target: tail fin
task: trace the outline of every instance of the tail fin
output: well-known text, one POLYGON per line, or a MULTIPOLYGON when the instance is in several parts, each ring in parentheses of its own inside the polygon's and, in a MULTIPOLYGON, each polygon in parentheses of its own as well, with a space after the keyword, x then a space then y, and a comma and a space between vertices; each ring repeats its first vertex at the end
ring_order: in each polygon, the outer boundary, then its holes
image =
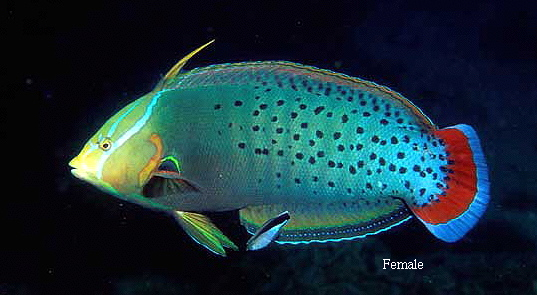
POLYGON ((438 200, 420 207, 410 208, 414 213, 436 237, 447 242, 454 242, 462 238, 477 222, 484 212, 489 201, 489 182, 486 161, 477 134, 471 126, 463 124, 453 126, 435 131, 435 135, 445 142, 448 156, 448 164, 445 168, 448 172, 444 194, 438 196, 438 200))

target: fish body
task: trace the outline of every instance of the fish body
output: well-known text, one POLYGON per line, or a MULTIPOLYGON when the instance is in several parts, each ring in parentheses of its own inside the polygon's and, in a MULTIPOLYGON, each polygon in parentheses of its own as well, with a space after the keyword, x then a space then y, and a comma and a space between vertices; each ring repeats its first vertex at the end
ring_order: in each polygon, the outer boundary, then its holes
POLYGON ((475 131, 468 124, 438 129, 421 110, 401 95, 383 86, 342 74, 289 62, 268 61, 224 64, 195 69, 184 74, 168 74, 156 89, 128 105, 108 121, 86 145, 80 155, 71 162, 76 176, 89 181, 121 198, 150 207, 172 212, 240 210, 241 222, 252 234, 268 220, 285 211, 289 211, 290 221, 281 230, 278 241, 292 243, 352 239, 383 231, 403 222, 415 215, 438 237, 446 241, 457 241, 474 225, 485 210, 488 199, 488 176, 484 157, 475 131))

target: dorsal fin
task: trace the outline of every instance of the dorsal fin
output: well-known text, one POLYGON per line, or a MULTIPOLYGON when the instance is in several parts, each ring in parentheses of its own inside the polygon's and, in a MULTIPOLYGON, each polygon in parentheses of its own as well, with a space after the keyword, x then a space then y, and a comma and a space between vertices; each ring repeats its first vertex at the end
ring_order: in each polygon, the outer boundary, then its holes
POLYGON ((153 90, 153 92, 157 92, 158 91, 163 90, 170 80, 176 77, 180 71, 184 66, 193 56, 206 47, 211 44, 216 40, 214 39, 199 47, 193 51, 188 54, 176 63, 166 74, 159 82, 153 90))

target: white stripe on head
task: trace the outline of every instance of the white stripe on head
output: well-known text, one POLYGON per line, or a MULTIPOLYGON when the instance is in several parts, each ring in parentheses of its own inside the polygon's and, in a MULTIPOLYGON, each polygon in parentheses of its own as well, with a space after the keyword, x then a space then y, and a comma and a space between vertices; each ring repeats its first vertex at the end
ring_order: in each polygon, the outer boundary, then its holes
MULTIPOLYGON (((136 122, 135 124, 124 133, 112 144, 112 148, 102 155, 97 166, 96 177, 102 180, 102 176, 104 165, 109 157, 129 139, 141 130, 147 122, 151 116, 154 108, 163 93, 172 90, 165 90, 159 92, 153 96, 144 113, 136 122)), ((126 117, 127 113, 129 113, 139 104, 135 104, 123 115, 119 118, 122 120, 126 117)), ((112 128, 116 129, 119 122, 119 120, 114 123, 112 128)))

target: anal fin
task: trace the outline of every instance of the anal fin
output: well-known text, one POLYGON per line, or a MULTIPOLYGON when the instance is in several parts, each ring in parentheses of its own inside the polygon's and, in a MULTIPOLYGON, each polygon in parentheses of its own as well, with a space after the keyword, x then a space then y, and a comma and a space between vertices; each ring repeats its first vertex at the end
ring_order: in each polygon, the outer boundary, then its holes
POLYGON ((198 213, 179 211, 175 211, 175 215, 176 219, 188 235, 198 243, 214 253, 222 256, 226 256, 225 248, 229 248, 234 250, 238 250, 238 247, 213 224, 209 218, 204 215, 198 213))
POLYGON ((411 214, 402 200, 386 197, 386 199, 378 200, 367 200, 361 199, 350 202, 298 204, 278 204, 246 207, 240 210, 241 223, 251 235, 258 231, 265 221, 277 215, 283 211, 288 211, 290 218, 288 223, 282 228, 276 241, 280 243, 301 243, 337 241, 361 238, 387 230, 411 218, 411 214))

